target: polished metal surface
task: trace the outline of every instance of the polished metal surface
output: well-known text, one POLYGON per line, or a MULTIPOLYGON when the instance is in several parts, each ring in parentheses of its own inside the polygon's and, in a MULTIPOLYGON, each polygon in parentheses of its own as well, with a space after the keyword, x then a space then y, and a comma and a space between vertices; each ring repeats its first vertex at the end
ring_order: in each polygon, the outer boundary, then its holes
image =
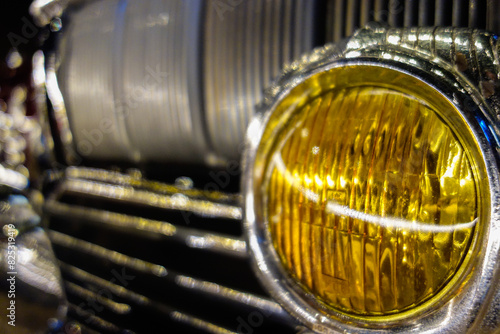
POLYGON ((0 299, 5 307, 0 320, 0 329, 1 333, 24 334, 46 333, 48 325, 52 324, 56 328, 65 320, 67 305, 65 292, 63 286, 57 261, 53 253, 51 243, 44 230, 39 226, 40 217, 34 213, 25 197, 11 195, 9 199, 0 201, 0 223, 3 233, 0 239, 0 266, 2 270, 0 276, 0 281, 1 292, 0 299))
POLYGON ((199 47, 198 37, 202 2, 194 0, 186 2, 162 1, 96 1, 74 10, 68 9, 68 23, 63 23, 63 38, 58 55, 61 61, 57 71, 59 84, 66 107, 76 149, 83 157, 96 158, 119 159, 132 161, 167 160, 173 159, 202 161, 207 148, 202 127, 198 63, 199 47), (90 91, 93 98, 87 98, 90 91))
MULTIPOLYGON (((410 52, 417 52, 426 57, 437 58, 448 66, 450 71, 463 75, 484 99, 488 107, 490 123, 497 124, 500 120, 500 108, 499 65, 500 61, 499 54, 500 46, 497 35, 476 30, 461 28, 449 28, 445 27, 431 28, 394 29, 377 28, 375 24, 372 29, 365 29, 358 31, 354 38, 348 44, 348 49, 354 50, 362 46, 366 48, 401 48, 410 52)), ((495 132, 497 138, 499 134, 497 127, 491 126, 491 131, 495 132)), ((475 98, 471 93, 471 99, 475 98)))
POLYGON ((408 332, 445 333, 475 332, 479 329, 495 329, 499 322, 497 306, 491 302, 495 297, 499 279, 497 257, 500 250, 499 174, 498 107, 498 45, 496 36, 486 33, 463 29, 440 28, 436 29, 388 29, 375 25, 370 28, 359 31, 345 44, 328 46, 316 50, 307 57, 289 67, 275 84, 268 89, 257 115, 251 123, 247 135, 243 180, 245 229, 247 233, 247 243, 260 279, 276 300, 297 319, 314 331, 330 333, 404 333, 408 332), (467 283, 461 285, 458 293, 438 301, 432 307, 415 313, 404 313, 387 317, 358 318, 326 308, 295 283, 284 269, 273 247, 259 201, 255 198, 254 175, 256 150, 270 116, 282 99, 297 85, 317 73, 339 67, 357 65, 376 66, 395 70, 418 79, 437 90, 455 105, 481 151, 480 156, 473 157, 484 161, 488 175, 480 176, 489 182, 490 217, 486 229, 484 243, 477 245, 473 268, 469 267, 467 283))
POLYGON ((68 205, 49 199, 45 205, 45 209, 46 215, 64 217, 67 219, 77 219, 94 227, 105 225, 117 230, 123 230, 128 229, 143 237, 157 239, 162 238, 171 239, 183 243, 192 248, 202 249, 215 252, 241 257, 247 257, 247 251, 245 241, 238 239, 224 236, 212 233, 204 233, 197 230, 178 226, 165 222, 101 210, 85 208, 73 205, 68 205))
POLYGON ((167 270, 163 266, 129 256, 123 254, 77 238, 55 231, 49 231, 48 233, 51 240, 54 244, 81 252, 92 256, 101 258, 112 263, 132 269, 142 273, 162 277, 168 274, 167 270))
MULTIPOLYGON (((115 313, 122 314, 124 309, 128 311, 125 314, 137 307, 145 307, 151 310, 162 313, 162 315, 168 317, 177 322, 187 323, 188 327, 192 327, 206 331, 210 333, 233 333, 233 332, 209 322, 185 313, 174 310, 165 305, 142 295, 137 294, 121 286, 100 278, 82 270, 67 264, 61 263, 62 270, 70 276, 78 279, 88 285, 109 291, 115 296, 122 298, 126 301, 126 304, 122 304, 117 308, 114 304, 111 308, 115 313)), ((103 329, 111 327, 117 331, 121 330, 117 326, 107 322, 100 318, 95 320, 97 320, 99 328, 103 329)), ((77 294, 83 294, 87 295, 93 292, 85 291, 78 285, 68 282, 72 288, 69 290, 78 290, 77 294)), ((96 295, 94 300, 102 299, 102 296, 96 295)), ((105 304, 109 303, 108 300, 105 304)))
POLYGON ((174 310, 171 315, 172 318, 180 322, 183 322, 190 325, 195 328, 202 330, 208 333, 217 334, 236 334, 236 332, 230 331, 203 320, 175 311, 174 310))
POLYGON ((281 321, 286 322, 290 320, 289 316, 277 303, 251 294, 245 293, 209 282, 199 280, 184 276, 178 276, 176 279, 177 284, 184 287, 198 291, 201 293, 205 293, 217 298, 225 298, 238 303, 242 303, 248 306, 256 307, 264 312, 272 314, 281 319, 281 321))
POLYGON ((175 210, 185 210, 207 216, 234 219, 241 219, 241 208, 229 205, 221 204, 205 200, 191 199, 181 194, 165 195, 140 190, 129 187, 118 186, 82 180, 69 180, 64 183, 65 191, 78 194, 84 194, 91 195, 98 198, 109 198, 119 201, 137 204, 141 204, 152 207, 175 210))
MULTIPOLYGON (((131 186, 138 189, 149 191, 164 195, 171 195, 180 194, 188 197, 192 199, 206 199, 215 203, 224 204, 234 207, 241 202, 241 198, 240 194, 225 193, 217 191, 210 191, 187 187, 181 187, 143 178, 140 173, 122 173, 104 169, 84 167, 68 167, 61 174, 69 179, 80 179, 88 181, 95 181, 103 183, 108 183, 114 185, 122 185, 131 186)), ((63 176, 56 172, 50 178, 53 180, 63 176)))
POLYGON ((75 164, 74 150, 83 158, 135 162, 185 162, 218 165, 240 157, 244 135, 255 104, 262 97, 262 91, 281 70, 283 66, 313 48, 317 27, 313 19, 318 1, 268 1, 260 0, 222 4, 218 1, 191 0, 182 2, 153 0, 143 1, 114 0, 110 1, 89 1, 83 6, 68 6, 62 24, 61 37, 54 55, 50 55, 47 84, 67 163, 75 164))
POLYGON ((221 159, 238 159, 241 155, 241 146, 249 121, 254 113, 254 106, 262 97, 262 91, 280 72, 284 66, 289 64, 303 53, 312 49, 315 30, 314 25, 314 11, 317 1, 302 0, 284 1, 280 0, 272 1, 254 0, 252 1, 241 1, 229 10, 218 10, 219 1, 207 1, 207 9, 204 28, 204 52, 203 63, 205 71, 203 81, 205 96, 205 118, 207 123, 209 138, 217 157, 221 159))
POLYGON ((248 263, 248 252, 241 231, 241 219, 240 196, 198 189, 181 185, 171 185, 145 179, 137 173, 126 174, 94 168, 72 167, 60 172, 48 173, 46 180, 47 193, 44 204, 49 236, 54 246, 64 278, 65 289, 70 297, 69 317, 91 328, 111 333, 127 331, 143 332, 144 328, 138 331, 128 326, 127 317, 144 312, 149 328, 161 320, 167 330, 179 326, 181 332, 197 330, 212 333, 235 333, 245 331, 250 319, 262 319, 255 330, 293 332, 296 323, 277 303, 273 301, 257 286, 248 263), (153 220, 148 213, 152 208, 160 211, 153 220), (95 301, 97 309, 85 300, 95 301), (83 304, 74 301, 82 300, 83 304))
POLYGON ((76 152, 73 143, 74 139, 70 129, 68 116, 63 97, 59 88, 59 85, 56 73, 56 59, 55 55, 50 55, 46 60, 46 74, 45 83, 48 99, 51 104, 52 115, 55 125, 54 127, 57 131, 62 153, 64 163, 72 165, 81 163, 81 159, 76 152))

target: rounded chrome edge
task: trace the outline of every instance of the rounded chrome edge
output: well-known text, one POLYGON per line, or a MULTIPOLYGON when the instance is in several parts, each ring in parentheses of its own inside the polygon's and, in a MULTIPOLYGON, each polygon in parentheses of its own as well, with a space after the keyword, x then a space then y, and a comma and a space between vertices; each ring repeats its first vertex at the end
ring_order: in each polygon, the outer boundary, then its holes
POLYGON ((500 249, 500 177, 499 166, 500 156, 498 152, 499 142, 495 135, 499 129, 499 125, 493 117, 492 107, 485 100, 475 85, 454 70, 452 65, 429 55, 395 46, 386 46, 376 45, 370 48, 358 43, 358 48, 347 47, 348 43, 337 45, 329 45, 314 51, 286 69, 283 74, 266 92, 263 102, 257 107, 258 111, 248 128, 245 145, 242 182, 243 196, 244 228, 254 268, 260 280, 273 297, 290 313, 312 330, 330 333, 355 331, 359 333, 424 331, 429 332, 456 331, 461 332, 473 326, 481 314, 487 313, 488 302, 493 298, 495 282, 500 278, 500 265, 494 263, 500 249), (376 323, 364 321, 330 310, 325 315, 325 309, 295 283, 286 273, 279 260, 267 233, 267 229, 254 210, 255 206, 253 190, 254 163, 259 143, 271 114, 280 101, 296 86, 315 74, 339 66, 362 64, 386 67, 401 71, 422 81, 437 90, 457 108, 469 127, 484 159, 490 193, 490 221, 484 232, 485 243, 475 246, 480 255, 475 264, 476 269, 469 273, 470 277, 459 294, 450 298, 437 309, 425 310, 421 313, 405 318, 403 314, 399 319, 376 323), (481 126, 481 120, 487 124, 487 128, 481 126), (493 143, 488 143, 491 138, 495 139, 493 143))

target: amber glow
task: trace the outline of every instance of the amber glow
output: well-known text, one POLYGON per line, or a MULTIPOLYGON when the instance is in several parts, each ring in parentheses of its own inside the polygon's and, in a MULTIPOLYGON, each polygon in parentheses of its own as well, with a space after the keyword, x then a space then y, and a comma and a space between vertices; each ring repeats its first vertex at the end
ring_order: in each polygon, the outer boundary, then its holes
POLYGON ((289 100, 281 104, 279 113, 289 112, 294 113, 275 136, 275 144, 269 146, 261 186, 265 213, 274 246, 285 267, 296 280, 328 306, 347 313, 362 315, 381 315, 397 313, 422 303, 438 293, 453 277, 463 262, 478 226, 479 197, 477 193, 478 186, 469 156, 452 129, 428 103, 396 88, 370 84, 347 87, 333 87, 293 106, 289 100))

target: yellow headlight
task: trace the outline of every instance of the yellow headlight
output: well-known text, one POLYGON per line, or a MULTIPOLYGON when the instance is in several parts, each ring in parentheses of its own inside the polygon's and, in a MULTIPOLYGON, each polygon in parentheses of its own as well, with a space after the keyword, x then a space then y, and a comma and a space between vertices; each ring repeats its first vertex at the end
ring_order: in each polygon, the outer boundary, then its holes
POLYGON ((297 87, 282 100, 269 120, 256 156, 255 164, 263 171, 256 187, 262 200, 262 206, 275 249, 285 267, 296 280, 326 306, 354 315, 385 315, 404 311, 421 304, 447 288, 448 284, 464 266, 472 241, 477 233, 483 187, 477 176, 478 167, 473 158, 478 155, 466 127, 460 127, 459 112, 435 90, 413 78, 396 71, 374 66, 355 66, 356 68, 336 68, 313 76, 297 87))

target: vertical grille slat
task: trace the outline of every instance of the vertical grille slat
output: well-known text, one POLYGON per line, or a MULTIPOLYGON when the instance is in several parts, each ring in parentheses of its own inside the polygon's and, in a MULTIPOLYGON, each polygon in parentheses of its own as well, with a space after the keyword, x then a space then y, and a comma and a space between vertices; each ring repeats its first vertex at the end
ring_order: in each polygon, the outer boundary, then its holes
POLYGON ((469 8, 468 3, 461 0, 453 0, 452 15, 452 25, 455 26, 463 26, 468 24, 467 20, 467 16, 468 8, 469 8), (465 13, 465 18, 464 16, 465 13))
POLYGON ((361 0, 360 18, 360 22, 368 22, 373 21, 373 1, 371 0, 361 0))
MULTIPOLYGON (((487 24, 486 29, 494 32, 498 34, 500 34, 500 2, 492 0, 487 2, 487 12, 481 17, 486 17, 487 24)), ((473 1, 475 0, 470 0, 473 1)))
POLYGON ((388 15, 388 0, 375 0, 374 19, 375 21, 380 22, 387 22, 388 18, 387 13, 388 15))
POLYGON ((405 4, 404 13, 404 26, 414 26, 418 25, 419 4, 419 0, 406 0, 405 4))
POLYGON ((346 11, 345 15, 346 21, 345 34, 348 35, 352 35, 360 23, 359 18, 360 11, 359 4, 358 0, 347 1, 346 11))
POLYGON ((404 2, 401 0, 389 0, 388 4, 387 15, 387 22, 390 26, 394 26, 395 27, 403 25, 404 17, 404 2))
POLYGON ((418 25, 421 26, 429 26, 433 25, 435 19, 434 16, 434 11, 433 9, 435 5, 434 0, 422 0, 418 1, 418 25))
POLYGON ((477 7, 478 5, 476 0, 470 0, 469 5, 468 15, 469 27, 477 27, 478 21, 478 9, 477 7))
POLYGON ((436 0, 435 7, 435 15, 434 13, 435 18, 434 25, 437 26, 449 26, 451 23, 450 13, 452 13, 451 1, 449 0, 436 0))
POLYGON ((344 13, 345 7, 346 5, 344 0, 334 0, 335 6, 333 6, 333 10, 331 12, 332 17, 333 15, 334 33, 334 40, 337 41, 343 38, 346 34, 344 30, 344 20, 345 18, 344 13))
POLYGON ((408 27, 442 26, 467 27, 490 30, 495 33, 500 33, 500 24, 498 18, 500 14, 500 2, 483 0, 362 0, 350 1, 344 0, 328 0, 327 27, 327 41, 336 42, 353 34, 357 29, 365 26, 372 21, 383 23, 395 28, 408 27))

